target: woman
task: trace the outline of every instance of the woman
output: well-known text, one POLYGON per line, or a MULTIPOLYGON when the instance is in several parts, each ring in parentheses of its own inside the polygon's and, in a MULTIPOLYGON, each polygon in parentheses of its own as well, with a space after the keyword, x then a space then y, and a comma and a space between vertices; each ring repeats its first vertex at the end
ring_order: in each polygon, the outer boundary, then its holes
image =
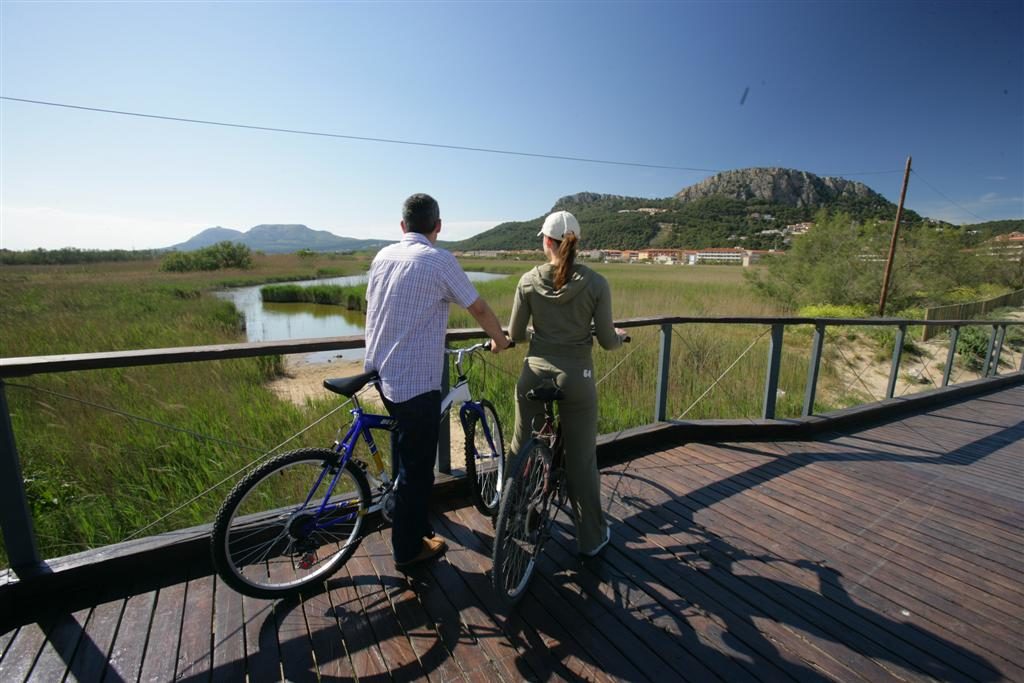
POLYGON ((611 535, 601 508, 599 475, 596 462, 597 396, 592 363, 592 333, 604 349, 619 348, 626 334, 612 325, 610 291, 606 279, 588 268, 575 263, 580 227, 575 217, 567 211, 557 211, 546 217, 540 234, 548 262, 524 274, 517 287, 509 327, 510 337, 519 343, 527 338, 527 325, 532 321, 529 350, 516 388, 516 413, 515 430, 511 446, 514 454, 531 436, 532 426, 540 421, 543 406, 524 397, 529 390, 552 379, 566 395, 559 405, 566 462, 568 489, 576 526, 578 551, 584 556, 594 557, 607 545, 611 535))

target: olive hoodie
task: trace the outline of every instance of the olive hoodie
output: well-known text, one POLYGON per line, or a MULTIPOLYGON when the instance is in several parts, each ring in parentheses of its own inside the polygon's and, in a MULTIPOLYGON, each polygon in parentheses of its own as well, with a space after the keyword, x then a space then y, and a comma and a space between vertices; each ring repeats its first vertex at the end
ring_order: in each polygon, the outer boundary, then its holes
POLYGON ((554 287, 555 267, 548 263, 536 267, 524 274, 518 283, 508 330, 513 341, 520 342, 528 338, 527 325, 532 317, 529 356, 590 359, 592 347, 592 335, 596 336, 601 346, 607 350, 618 348, 622 343, 613 326, 610 289, 605 278, 585 266, 576 264, 567 283, 560 290, 554 287))

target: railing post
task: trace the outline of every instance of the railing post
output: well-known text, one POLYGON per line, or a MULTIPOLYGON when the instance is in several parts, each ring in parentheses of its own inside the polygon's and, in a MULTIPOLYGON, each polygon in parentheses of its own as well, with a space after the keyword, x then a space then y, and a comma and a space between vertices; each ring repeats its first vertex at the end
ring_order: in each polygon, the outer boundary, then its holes
POLYGON ((0 524, 10 565, 20 577, 35 571, 41 563, 23 483, 23 479, 5 392, 5 383, 0 378, 0 524))
POLYGON ((982 369, 981 377, 988 377, 990 368, 997 331, 997 325, 991 325, 992 329, 990 335, 984 362, 983 371, 982 369))
POLYGON ((1006 325, 1000 325, 995 345, 995 349, 991 369, 991 376, 998 376, 999 370, 999 363, 1003 344, 1005 337, 1006 325))
POLYGON ((951 374, 952 367, 955 357, 956 347, 958 342, 959 332, 959 326, 953 326, 950 331, 950 344, 943 376, 942 385, 944 387, 948 386, 951 374))
POLYGON ((772 324, 769 352, 767 373, 766 373, 763 415, 763 419, 775 419, 776 403, 783 337, 784 324, 772 324))
POLYGON ((813 338, 808 371, 807 383, 802 413, 804 417, 812 415, 813 411, 816 392, 816 386, 818 379, 820 367, 820 362, 825 334, 825 324, 821 323, 816 323, 813 338))
POLYGON ((892 364, 886 392, 886 398, 889 399, 893 398, 899 371, 903 346, 906 330, 906 325, 899 325, 894 345, 892 364))
MULTIPOLYGON (((457 407, 451 406, 447 414, 441 416, 439 428, 437 459, 437 471, 444 474, 451 474, 451 435, 450 431, 451 419, 451 409, 457 407)), ((448 356, 444 355, 442 375, 441 391, 442 399, 450 389, 450 373, 448 356)))
POLYGON ((671 355, 672 324, 665 323, 661 327, 659 350, 659 371, 657 379, 654 418, 655 423, 666 420, 668 384, 671 355))

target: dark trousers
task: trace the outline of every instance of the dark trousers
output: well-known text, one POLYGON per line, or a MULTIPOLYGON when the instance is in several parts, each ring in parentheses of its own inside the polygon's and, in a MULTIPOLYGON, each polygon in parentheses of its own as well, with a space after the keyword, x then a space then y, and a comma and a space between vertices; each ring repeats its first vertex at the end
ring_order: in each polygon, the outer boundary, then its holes
POLYGON ((441 396, 440 391, 431 391, 397 404, 385 399, 384 403, 390 415, 397 420, 398 425, 392 435, 392 457, 397 459, 397 479, 395 498, 396 502, 392 530, 393 555, 396 562, 405 562, 415 557, 420 551, 424 537, 430 534, 428 506, 434 480, 434 467, 438 443, 441 396))

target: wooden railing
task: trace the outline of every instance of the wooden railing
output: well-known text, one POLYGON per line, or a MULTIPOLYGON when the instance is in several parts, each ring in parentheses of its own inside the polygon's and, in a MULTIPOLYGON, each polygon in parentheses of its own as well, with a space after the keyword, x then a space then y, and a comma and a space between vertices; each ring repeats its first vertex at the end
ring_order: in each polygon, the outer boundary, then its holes
MULTIPOLYGON (((966 319, 977 318, 1001 307, 1018 307, 1024 304, 1024 288, 1009 293, 988 299, 936 307, 925 309, 925 321, 940 321, 948 319, 966 319)), ((949 328, 948 324, 925 326, 922 336, 922 340, 927 341, 949 328)))
MULTIPOLYGON (((25 492, 21 469, 5 391, 4 379, 51 373, 218 360, 363 348, 366 342, 362 336, 346 337, 93 353, 26 357, 0 359, 0 523, 11 567, 20 575, 38 572, 41 563, 25 492)), ((655 379, 653 419, 655 423, 666 421, 673 326, 695 324, 734 325, 768 325, 771 330, 761 416, 765 420, 774 420, 784 330, 788 326, 814 326, 802 415, 810 416, 813 412, 826 329, 837 326, 896 327, 896 332, 886 398, 893 398, 907 328, 916 325, 941 325, 951 328, 951 341, 943 376, 942 387, 949 383, 960 327, 984 325, 991 328, 981 375, 986 378, 997 374, 1007 328, 1016 325, 1024 325, 1024 321, 1006 320, 991 321, 961 320, 928 321, 897 319, 849 319, 782 317, 678 317, 630 318, 616 323, 618 327, 633 328, 656 326, 660 328, 658 373, 655 379)), ((486 336, 480 329, 448 330, 448 342, 482 338, 486 336)), ((1024 373, 1023 361, 1015 373, 1024 373)), ((439 468, 444 472, 446 462, 442 461, 439 468)))

